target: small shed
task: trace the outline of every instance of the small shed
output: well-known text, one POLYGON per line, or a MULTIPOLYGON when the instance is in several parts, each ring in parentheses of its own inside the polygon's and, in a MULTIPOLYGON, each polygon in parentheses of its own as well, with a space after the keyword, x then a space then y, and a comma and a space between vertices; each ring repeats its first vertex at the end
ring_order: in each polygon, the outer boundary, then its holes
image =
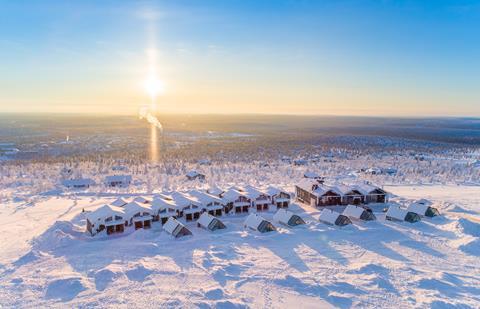
POLYGON ((273 218, 273 220, 277 222, 290 227, 306 224, 304 220, 299 216, 285 209, 279 209, 275 214, 273 218))
POLYGON ((105 179, 105 184, 110 187, 126 187, 130 185, 132 178, 132 176, 130 175, 110 175, 112 176, 107 176, 105 179))
POLYGON ((420 200, 411 204, 407 207, 407 211, 416 213, 417 214, 424 217, 432 217, 439 216, 440 214, 437 208, 431 207, 432 203, 430 201, 424 200, 420 200))
POLYGON ((201 227, 211 231, 214 231, 218 229, 225 229, 226 227, 219 219, 205 212, 200 217, 197 221, 198 228, 199 227, 201 227))
POLYGON ((412 223, 416 222, 421 221, 421 217, 417 213, 409 211, 400 207, 399 205, 391 205, 388 209, 386 213, 386 220, 395 221, 406 221, 412 223))
POLYGON ((198 172, 194 170, 187 172, 186 176, 188 180, 195 180, 197 179, 202 181, 205 180, 205 175, 198 172))
POLYGON ((348 205, 344 210, 342 214, 345 216, 349 217, 350 219, 368 221, 372 221, 376 219, 376 218, 372 211, 363 207, 354 205, 348 205))
POLYGON ((175 219, 175 218, 172 217, 167 220, 167 222, 163 225, 163 229, 174 237, 177 238, 184 236, 192 235, 191 231, 187 229, 184 225, 175 219))
POLYGON ((84 189, 88 188, 92 185, 94 185, 94 181, 92 179, 86 178, 80 178, 76 179, 70 179, 62 181, 62 183, 65 187, 69 188, 78 189, 84 189))
POLYGON ((262 233, 270 232, 271 231, 275 231, 276 229, 273 225, 273 224, 266 220, 262 217, 254 213, 251 213, 246 219, 244 223, 244 227, 262 233))
POLYGON ((350 219, 346 216, 326 208, 321 211, 319 218, 319 221, 330 225, 344 226, 352 223, 350 219))
POLYGON ((111 203, 110 204, 110 205, 118 207, 122 207, 126 205, 127 204, 129 203, 124 199, 123 198, 119 198, 117 199, 111 203))

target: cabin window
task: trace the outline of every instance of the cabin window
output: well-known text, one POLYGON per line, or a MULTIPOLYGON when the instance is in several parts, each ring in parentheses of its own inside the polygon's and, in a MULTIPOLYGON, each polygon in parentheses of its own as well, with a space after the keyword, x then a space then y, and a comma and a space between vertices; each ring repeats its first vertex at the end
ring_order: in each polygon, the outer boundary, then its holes
POLYGON ((420 221, 421 219, 419 215, 413 212, 408 212, 406 216, 405 217, 405 221, 412 223, 420 221))
POLYGON ((425 211, 425 216, 430 217, 432 217, 440 215, 439 211, 435 208, 431 207, 428 207, 426 213, 425 211))

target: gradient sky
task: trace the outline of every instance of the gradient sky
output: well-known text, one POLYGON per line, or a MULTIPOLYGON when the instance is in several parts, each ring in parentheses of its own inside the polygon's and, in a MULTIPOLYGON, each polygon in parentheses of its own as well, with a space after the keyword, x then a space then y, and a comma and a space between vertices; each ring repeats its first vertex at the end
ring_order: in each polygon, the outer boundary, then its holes
POLYGON ((480 116, 480 1, 364 1, 360 0, 344 1, 221 0, 159 1, 24 1, 0 0, 0 112, 74 112, 135 114, 141 104, 148 103, 149 99, 142 86, 152 65, 149 54, 156 53, 155 71, 166 86, 166 93, 157 100, 159 112, 212 113, 335 114, 350 115, 451 116, 480 116))

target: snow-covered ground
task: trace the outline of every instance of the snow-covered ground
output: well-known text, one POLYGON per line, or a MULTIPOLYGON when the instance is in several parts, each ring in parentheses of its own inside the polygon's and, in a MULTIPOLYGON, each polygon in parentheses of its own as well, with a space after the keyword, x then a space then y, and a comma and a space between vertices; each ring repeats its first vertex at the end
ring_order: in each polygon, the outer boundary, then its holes
MULTIPOLYGON (((210 233, 196 227, 194 223, 187 224, 195 235, 182 239, 172 239, 156 222, 151 230, 143 230, 112 237, 90 237, 85 232, 83 209, 89 211, 113 199, 106 197, 36 197, 27 202, 7 202, 0 207, 0 307, 7 307, 111 307, 142 306, 235 308, 240 307, 266 308, 377 307, 383 308, 428 307, 440 308, 455 306, 478 308, 480 304, 480 186, 436 186, 392 186, 386 188, 397 196, 394 200, 401 202, 415 198, 429 198, 440 210, 443 216, 414 224, 385 222, 378 206, 378 221, 340 228, 327 226, 317 221, 319 211, 306 205, 295 204, 290 207, 307 221, 307 226, 290 229, 277 225, 278 231, 262 235, 243 229, 244 216, 225 216, 226 230, 210 233)), ((265 213, 264 217, 271 219, 274 213, 265 213)))

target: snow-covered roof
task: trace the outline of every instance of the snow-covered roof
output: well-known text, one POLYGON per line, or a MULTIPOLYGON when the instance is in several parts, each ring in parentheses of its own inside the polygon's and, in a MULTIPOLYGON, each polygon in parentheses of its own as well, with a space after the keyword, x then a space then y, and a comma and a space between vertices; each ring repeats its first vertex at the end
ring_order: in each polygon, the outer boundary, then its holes
POLYGON ((366 211, 363 207, 352 205, 348 205, 344 210, 342 214, 348 217, 357 218, 355 219, 360 219, 361 216, 364 211, 366 211))
POLYGON ((337 184, 337 185, 331 187, 334 188, 339 192, 342 194, 340 195, 345 195, 349 193, 354 190, 356 190, 353 186, 349 186, 341 184, 337 184))
POLYGON ((117 199, 111 203, 110 204, 110 205, 118 207, 122 207, 126 205, 128 202, 122 198, 119 198, 117 199))
POLYGON ((415 202, 414 202, 407 207, 407 211, 416 213, 417 214, 424 216, 430 206, 426 204, 415 202))
POLYGON ((242 196, 246 197, 246 194, 240 192, 234 189, 230 189, 223 193, 223 194, 222 198, 225 203, 229 203, 234 201, 238 199, 241 195, 242 196))
POLYGON ((204 212, 197 221, 197 223, 201 225, 202 227, 207 228, 212 221, 216 219, 215 217, 211 215, 206 212, 204 212))
POLYGON ((304 177, 306 178, 315 179, 321 178, 322 177, 318 174, 314 172, 308 171, 304 173, 304 177))
POLYGON ((172 234, 173 235, 178 226, 183 226, 181 223, 174 218, 172 217, 171 216, 163 226, 163 229, 170 234, 172 234))
POLYGON ((219 196, 224 192, 225 192, 224 190, 216 186, 213 186, 209 188, 208 187, 207 192, 210 194, 214 195, 219 196))
POLYGON ((175 237, 177 237, 183 235, 191 235, 192 233, 181 223, 172 217, 171 216, 163 226, 163 229, 168 233, 169 233, 175 237))
POLYGON ((135 198, 134 201, 138 203, 148 203, 149 201, 149 200, 142 196, 139 196, 135 198))
POLYGON ((107 183, 118 182, 127 183, 131 182, 132 176, 130 175, 109 175, 111 176, 106 176, 105 180, 107 183))
POLYGON ((251 213, 246 219, 244 223, 244 225, 253 229, 257 230, 260 224, 264 221, 266 221, 264 218, 257 214, 253 213, 251 213))
POLYGON ((201 203, 191 198, 180 192, 173 192, 171 195, 171 196, 173 200, 176 205, 177 209, 181 209, 187 207, 191 205, 201 206, 201 203))
POLYGON ((92 179, 88 178, 81 178, 77 179, 72 179, 64 180, 63 179, 62 184, 67 187, 84 186, 89 186, 94 184, 94 182, 92 179))
POLYGON ((202 175, 204 175, 200 173, 195 170, 192 170, 186 173, 187 178, 188 177, 192 177, 190 178, 196 177, 202 175))
POLYGON ((319 185, 318 181, 312 179, 304 178, 303 177, 296 185, 296 186, 306 191, 311 192, 313 186, 317 186, 319 185))
POLYGON ((119 216, 123 218, 125 217, 125 213, 123 209, 115 206, 108 205, 104 205, 87 214, 87 218, 91 223, 104 222, 105 219, 111 216, 119 216))
POLYGON ((376 190, 380 190, 383 192, 385 191, 380 188, 371 184, 359 184, 357 185, 352 186, 352 189, 354 189, 358 191, 364 195, 367 195, 376 190))
POLYGON ((256 188, 252 186, 246 186, 243 188, 243 191, 247 197, 253 200, 255 200, 262 196, 263 195, 267 197, 268 199, 268 194, 259 190, 256 188))
POLYGON ((273 219, 274 221, 285 224, 288 224, 290 218, 295 214, 285 209, 280 209, 274 214, 273 219))
POLYGON ((211 194, 206 193, 198 190, 193 190, 186 192, 194 199, 195 199, 203 205, 206 205, 210 203, 217 202, 221 204, 223 204, 223 200, 220 198, 211 194))
POLYGON ((131 202, 127 204, 123 207, 123 208, 125 212, 128 216, 132 216, 139 212, 146 212, 150 214, 151 216, 153 213, 153 211, 151 207, 146 204, 139 204, 136 202, 131 202))
POLYGON ((391 205, 388 209, 386 213, 386 216, 399 220, 403 221, 405 218, 408 212, 407 210, 402 208, 398 205, 391 205))
POLYGON ((330 224, 335 225, 335 223, 337 219, 340 215, 340 213, 334 211, 326 208, 324 208, 321 212, 319 217, 319 221, 330 224))
POLYGON ((305 190, 312 193, 312 194, 320 197, 330 191, 335 193, 339 195, 344 195, 343 189, 346 189, 344 188, 340 188, 337 186, 330 186, 322 184, 321 184, 317 181, 312 179, 304 178, 297 184, 297 186, 304 190, 305 190), (312 188, 315 186, 315 189, 312 188))
POLYGON ((282 192, 287 193, 285 194, 289 194, 283 190, 280 189, 276 187, 270 186, 266 188, 265 191, 269 196, 274 196, 280 194, 282 192))
POLYGON ((150 204, 153 211, 156 213, 162 210, 167 209, 176 209, 176 205, 173 201, 167 200, 157 197, 158 198, 154 198, 150 204))

